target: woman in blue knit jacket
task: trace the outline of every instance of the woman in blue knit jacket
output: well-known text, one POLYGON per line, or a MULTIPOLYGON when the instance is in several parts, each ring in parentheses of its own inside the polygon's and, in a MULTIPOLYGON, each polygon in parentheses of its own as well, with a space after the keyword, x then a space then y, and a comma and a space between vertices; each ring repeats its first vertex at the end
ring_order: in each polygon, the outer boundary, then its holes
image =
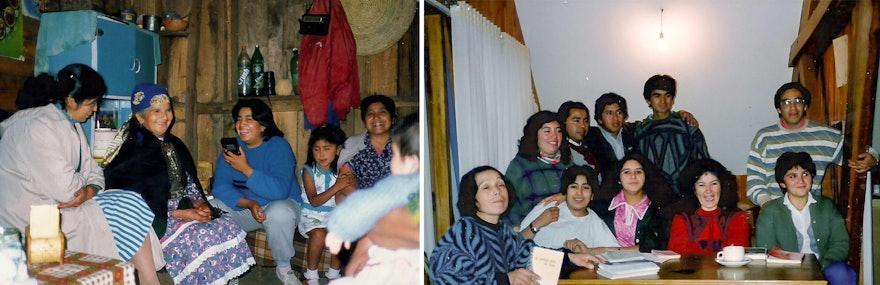
MULTIPOLYGON (((510 209, 510 200, 514 200, 515 191, 509 191, 504 176, 497 170, 489 166, 480 166, 470 171, 462 177, 458 205, 462 218, 448 230, 432 253, 430 260, 430 266, 434 279, 433 284, 534 284, 540 277, 530 270, 526 269, 534 244, 532 240, 526 240, 508 224, 501 220, 501 216, 510 209)), ((591 268, 600 261, 595 257, 584 253, 577 254, 566 252, 563 263, 568 267, 577 266, 591 268)))

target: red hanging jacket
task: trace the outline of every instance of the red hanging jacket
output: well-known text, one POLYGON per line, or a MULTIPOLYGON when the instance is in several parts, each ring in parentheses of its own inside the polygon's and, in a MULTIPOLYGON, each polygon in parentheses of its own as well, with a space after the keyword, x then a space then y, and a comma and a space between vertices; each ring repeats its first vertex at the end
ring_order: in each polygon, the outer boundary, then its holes
POLYGON ((340 0, 318 0, 313 4, 310 14, 331 14, 329 30, 327 36, 304 35, 301 45, 300 60, 298 71, 299 76, 298 89, 302 102, 305 115, 310 124, 317 127, 327 123, 327 115, 329 103, 333 101, 333 107, 337 114, 337 119, 344 120, 350 109, 359 107, 360 101, 356 54, 356 43, 344 10, 340 0))

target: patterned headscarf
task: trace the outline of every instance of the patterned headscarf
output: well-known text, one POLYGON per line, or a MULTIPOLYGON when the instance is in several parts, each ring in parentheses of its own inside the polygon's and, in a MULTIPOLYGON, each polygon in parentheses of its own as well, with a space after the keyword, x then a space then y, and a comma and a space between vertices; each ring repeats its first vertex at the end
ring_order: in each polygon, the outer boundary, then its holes
MULTIPOLYGON (((131 106, 133 114, 141 112, 149 108, 154 105, 163 103, 170 102, 170 98, 167 94, 166 88, 160 85, 151 83, 143 83, 135 86, 131 98, 131 106)), ((129 128, 132 115, 131 114, 127 120, 117 132, 114 138, 109 144, 104 157, 103 164, 107 165, 114 159, 120 150, 123 143, 130 131, 129 128)))
POLYGON ((137 113, 147 109, 154 105, 167 102, 170 102, 170 97, 166 94, 168 93, 165 87, 151 83, 143 83, 136 86, 131 97, 131 105, 133 113, 137 113))

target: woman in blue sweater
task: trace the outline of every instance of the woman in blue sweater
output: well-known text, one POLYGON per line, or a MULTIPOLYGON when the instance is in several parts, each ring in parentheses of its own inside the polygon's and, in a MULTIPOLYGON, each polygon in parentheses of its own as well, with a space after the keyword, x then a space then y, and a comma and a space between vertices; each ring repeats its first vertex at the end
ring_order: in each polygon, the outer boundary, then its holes
POLYGON ((239 100, 232 110, 239 147, 239 155, 225 149, 218 159, 215 173, 213 194, 217 199, 211 201, 228 213, 245 232, 264 228, 276 265, 276 275, 285 284, 300 284, 295 273, 291 269, 290 260, 294 255, 293 240, 301 212, 301 189, 294 175, 296 161, 290 145, 283 137, 283 133, 278 129, 274 121, 271 109, 261 100, 239 100))

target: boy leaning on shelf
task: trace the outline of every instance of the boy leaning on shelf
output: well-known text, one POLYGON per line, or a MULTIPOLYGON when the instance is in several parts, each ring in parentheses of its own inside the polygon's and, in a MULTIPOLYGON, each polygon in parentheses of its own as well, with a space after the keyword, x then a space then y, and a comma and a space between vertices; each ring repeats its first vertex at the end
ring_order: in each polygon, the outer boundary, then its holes
POLYGON ((820 195, 810 193, 816 171, 816 166, 808 152, 786 152, 779 157, 775 166, 775 178, 784 195, 765 203, 758 218, 756 233, 757 246, 771 248, 777 247, 785 251, 815 254, 823 268, 824 274, 829 284, 856 284, 857 279, 855 271, 845 262, 849 251, 849 240, 843 218, 835 207, 833 201, 820 195))

